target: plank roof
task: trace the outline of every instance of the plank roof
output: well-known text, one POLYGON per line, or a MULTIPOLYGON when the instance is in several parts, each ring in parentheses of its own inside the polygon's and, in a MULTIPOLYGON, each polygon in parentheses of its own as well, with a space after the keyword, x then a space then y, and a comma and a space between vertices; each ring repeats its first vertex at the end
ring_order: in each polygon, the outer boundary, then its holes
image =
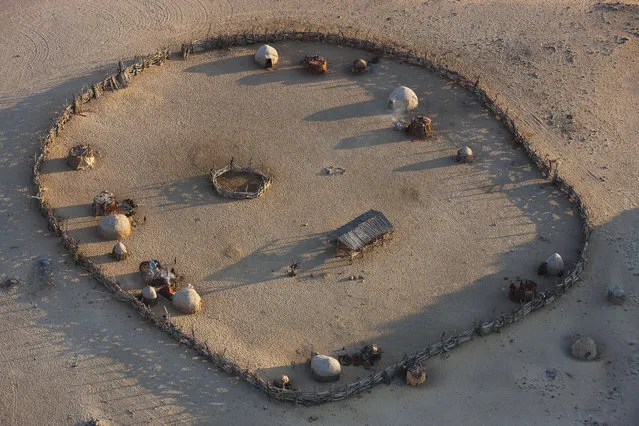
POLYGON ((381 211, 369 210, 333 232, 333 234, 341 244, 354 251, 358 251, 367 245, 373 242, 385 234, 392 232, 393 226, 381 211))

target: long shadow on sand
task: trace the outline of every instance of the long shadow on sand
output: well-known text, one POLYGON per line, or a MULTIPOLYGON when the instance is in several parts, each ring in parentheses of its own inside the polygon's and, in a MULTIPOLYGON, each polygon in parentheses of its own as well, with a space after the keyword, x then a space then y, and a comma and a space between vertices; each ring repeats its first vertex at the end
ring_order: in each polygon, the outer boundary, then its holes
MULTIPOLYGON (((211 290, 202 292, 203 294, 219 292, 248 285, 262 284, 288 276, 288 269, 282 265, 290 265, 294 262, 298 262, 306 277, 309 274, 319 277, 330 270, 344 266, 347 262, 342 259, 335 258, 334 253, 330 248, 328 234, 312 234, 300 238, 290 239, 281 239, 273 240, 234 263, 213 273, 205 278, 205 280, 220 283, 211 290)), ((297 277, 298 280, 310 278, 297 277)))

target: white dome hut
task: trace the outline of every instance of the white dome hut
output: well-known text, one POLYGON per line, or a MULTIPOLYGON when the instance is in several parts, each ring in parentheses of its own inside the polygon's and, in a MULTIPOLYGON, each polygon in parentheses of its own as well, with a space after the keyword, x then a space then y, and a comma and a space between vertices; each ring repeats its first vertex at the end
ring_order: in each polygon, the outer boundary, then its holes
POLYGON ((202 301, 198 293, 189 285, 188 287, 183 289, 179 290, 173 295, 172 302, 175 308, 179 311, 184 314, 192 314, 200 310, 202 301))
POLYGON ((98 223, 98 229, 101 236, 106 240, 120 240, 128 237, 131 233, 131 224, 129 218, 122 214, 112 214, 105 217, 98 223))
POLYGON ((265 68, 270 68, 277 64, 279 58, 278 53, 276 49, 269 45, 262 45, 257 51, 255 55, 255 59, 256 63, 265 68))
POLYGON ((564 263, 562 257, 557 253, 553 253, 555 254, 550 255, 546 261, 546 269, 547 275, 552 276, 561 276, 564 271, 564 263))
POLYGON ((418 98, 414 91, 409 88, 404 86, 400 86, 393 90, 389 96, 388 101, 388 108, 396 112, 403 112, 413 110, 418 107, 418 98))

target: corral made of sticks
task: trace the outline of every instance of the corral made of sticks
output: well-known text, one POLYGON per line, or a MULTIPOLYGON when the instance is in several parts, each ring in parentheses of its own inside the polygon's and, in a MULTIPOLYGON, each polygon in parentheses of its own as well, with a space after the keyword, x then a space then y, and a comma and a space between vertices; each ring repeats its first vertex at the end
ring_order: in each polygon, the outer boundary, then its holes
POLYGON ((578 283, 585 264, 590 235, 589 213, 581 195, 559 173, 552 160, 536 151, 514 121, 479 84, 479 79, 470 80, 454 70, 431 61, 428 57, 401 46, 345 36, 341 29, 334 33, 282 30, 259 34, 252 32, 212 37, 190 43, 188 52, 195 54, 209 50, 288 40, 329 43, 362 49, 429 70, 472 92, 495 117, 500 120, 544 176, 569 198, 582 222, 582 243, 577 262, 561 281, 548 291, 538 292, 533 299, 513 310, 471 325, 462 332, 425 346, 420 350, 406 354, 402 360, 350 383, 322 391, 294 390, 273 386, 270 380, 260 377, 250 368, 243 368, 220 352, 216 352, 196 337, 194 332, 184 332, 170 318, 159 316, 131 293, 124 290, 114 278, 106 275, 99 265, 80 251, 78 242, 67 233, 63 219, 57 216, 43 196, 45 190, 41 183, 41 168, 49 150, 68 121, 81 110, 82 105, 96 99, 106 90, 119 90, 125 88, 135 76, 152 66, 159 66, 171 56, 167 49, 145 57, 127 67, 120 63, 117 72, 92 86, 63 108, 42 140, 40 152, 36 154, 33 170, 33 180, 40 210, 46 219, 50 230, 61 238, 62 243, 78 264, 114 295, 116 299, 129 304, 148 322, 165 332, 176 341, 194 350, 224 373, 243 380, 272 399, 308 406, 349 399, 383 383, 389 384, 392 378, 404 375, 407 370, 431 358, 444 354, 477 337, 499 332, 503 327, 517 322, 557 300, 578 283))
POLYGON ((232 159, 229 165, 216 171, 211 169, 210 174, 210 179, 216 191, 223 197, 234 199, 251 199, 260 197, 270 186, 272 182, 270 178, 261 172, 249 166, 245 168, 237 166, 232 159))

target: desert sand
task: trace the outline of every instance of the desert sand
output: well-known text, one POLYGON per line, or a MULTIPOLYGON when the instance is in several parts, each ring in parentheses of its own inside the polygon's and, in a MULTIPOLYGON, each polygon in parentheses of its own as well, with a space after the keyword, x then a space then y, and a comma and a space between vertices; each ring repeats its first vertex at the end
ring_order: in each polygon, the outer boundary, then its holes
POLYGON ((2 331, 1 422, 11 424, 78 423, 92 416, 112 423, 297 423, 315 415, 320 423, 404 424, 427 421, 480 424, 606 422, 613 425, 637 422, 636 395, 639 354, 635 298, 639 253, 637 238, 637 163, 633 143, 638 130, 637 5, 600 6, 583 2, 513 3, 393 2, 365 6, 298 2, 181 3, 159 2, 153 7, 128 3, 90 10, 85 4, 9 3, 2 12, 3 43, 0 54, 4 79, 0 82, 2 161, 3 174, 1 207, 5 237, 0 244, 3 277, 18 277, 22 284, 1 294, 2 331), (394 384, 354 401, 306 410, 269 402, 244 385, 210 371, 210 366, 134 317, 68 261, 30 199, 30 162, 54 111, 82 87, 111 71, 118 60, 205 35, 207 31, 225 31, 285 23, 312 28, 348 28, 362 36, 401 41, 471 76, 477 76, 528 132, 539 151, 559 160, 561 173, 584 195, 594 219, 592 246, 582 284, 551 310, 540 313, 497 336, 480 339, 441 360, 429 362, 429 384, 420 390, 394 384), (601 359, 589 363, 577 362, 568 355, 568 347, 576 334, 590 334, 600 346, 601 359), (607 287, 621 284, 631 296, 623 308, 609 305, 604 298, 607 287), (35 265, 39 255, 52 257, 54 285, 48 286, 35 265), (546 369, 557 369, 556 379, 546 378, 546 369))
MULTIPOLYGON (((176 270, 204 296, 205 312, 189 318, 169 309, 184 331, 193 330, 217 352, 224 352, 241 365, 268 370, 281 366, 299 387, 309 376, 303 368, 289 369, 291 363, 304 364, 313 351, 333 354, 340 348, 358 349, 365 344, 379 343, 385 351, 384 364, 398 362, 404 355, 440 338, 442 330, 465 329, 475 321, 515 308, 502 289, 517 277, 536 279, 543 291, 559 278, 536 278, 537 265, 555 250, 563 254, 567 267, 571 267, 581 245, 581 226, 568 201, 543 180, 511 136, 469 93, 422 69, 383 59, 368 75, 354 78, 348 68, 355 58, 370 54, 355 49, 308 43, 274 43, 282 59, 277 70, 265 71, 253 65, 254 47, 194 56, 188 61, 172 61, 137 78, 126 91, 105 94, 67 125, 43 166, 45 199, 66 222, 71 235, 81 242, 81 249, 131 291, 144 285, 138 272, 138 263, 154 256, 168 263, 177 259, 176 270), (108 256, 114 243, 100 239, 87 203, 103 188, 139 202, 136 235, 124 240, 133 255, 125 262, 116 262, 108 256), (393 241, 353 262, 337 258, 330 244, 330 232, 370 208, 383 211, 394 223, 393 241), (241 165, 251 163, 271 176, 274 183, 259 200, 230 201, 217 196, 208 178, 208 168, 225 165, 232 156, 241 165), (421 142, 391 128, 394 119, 421 113, 434 119, 435 137, 421 142), (407 115, 389 113, 386 102, 389 93, 399 84, 409 84, 423 99, 419 108, 407 115), (88 142, 97 150, 100 164, 90 171, 76 173, 67 167, 64 159, 71 145, 88 142), (300 58, 317 52, 330 59, 331 72, 324 76, 308 75, 298 64, 300 58), (456 164, 456 151, 467 144, 476 152, 473 164, 456 164), (345 168, 344 175, 327 176, 324 170, 329 165, 345 168), (293 280, 287 270, 294 258, 301 266, 293 280)), ((359 368, 344 368, 343 383, 367 373, 359 368)), ((170 302, 154 308, 160 314, 170 302)), ((271 379, 280 375, 264 372, 271 379)))

